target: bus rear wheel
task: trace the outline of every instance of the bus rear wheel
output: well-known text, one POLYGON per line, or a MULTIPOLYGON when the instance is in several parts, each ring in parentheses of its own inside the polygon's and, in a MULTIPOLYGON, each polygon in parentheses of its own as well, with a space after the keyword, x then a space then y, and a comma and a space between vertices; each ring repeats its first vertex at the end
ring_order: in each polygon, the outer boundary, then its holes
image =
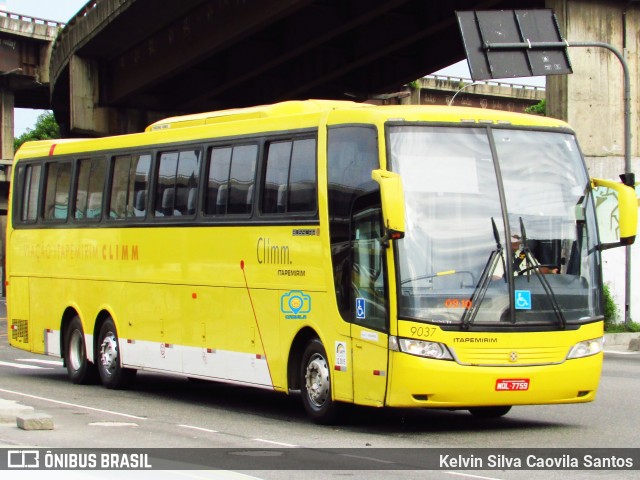
POLYGON ((320 424, 330 424, 339 420, 341 411, 341 405, 332 399, 330 368, 326 352, 321 342, 317 339, 313 339, 307 346, 302 357, 301 372, 301 391, 303 404, 307 413, 314 422, 320 424))
POLYGON ((136 370, 124 368, 121 365, 119 342, 116 329, 112 319, 108 318, 103 324, 99 333, 96 356, 98 360, 98 371, 103 385, 110 389, 119 389, 126 388, 131 383, 135 376, 136 370))
POLYGON ((87 356, 84 332, 80 318, 76 315, 71 321, 65 331, 64 344, 64 359, 69 379, 75 384, 88 384, 95 383, 98 379, 98 374, 96 366, 88 360, 87 356))
POLYGON ((503 416, 507 414, 510 410, 512 406, 493 406, 489 407, 479 407, 469 408, 469 412, 474 416, 478 418, 484 418, 488 419, 493 418, 498 418, 503 416))

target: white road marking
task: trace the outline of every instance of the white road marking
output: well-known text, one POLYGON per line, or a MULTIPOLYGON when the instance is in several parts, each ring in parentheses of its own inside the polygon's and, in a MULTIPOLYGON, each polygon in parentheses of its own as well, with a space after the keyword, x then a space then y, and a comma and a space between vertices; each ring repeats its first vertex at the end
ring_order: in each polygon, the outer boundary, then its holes
POLYGON ((52 369, 54 368, 47 367, 43 367, 31 365, 27 365, 8 362, 0 361, 0 366, 5 366, 14 368, 25 369, 37 370, 46 369, 52 369))
POLYGON ((604 353, 607 354, 627 355, 636 355, 640 353, 640 352, 636 351, 614 351, 604 350, 604 353))
POLYGON ((210 433, 219 433, 218 431, 204 428, 200 427, 193 426, 181 424, 180 423, 179 427, 191 429, 205 432, 210 433))
POLYGON ((63 366, 63 362, 58 360, 53 360, 33 359, 15 359, 18 361, 22 362, 37 363, 41 364, 59 366, 63 366))
POLYGON ((297 447, 296 445, 280 442, 273 441, 262 439, 256 438, 252 439, 252 440, 260 442, 272 444, 287 447, 297 447))
POLYGON ((91 426, 112 427, 136 427, 140 426, 136 423, 128 422, 94 422, 87 425, 91 426))
POLYGON ((459 476, 483 480, 501 480, 495 477, 489 477, 470 474, 465 473, 455 472, 445 471, 444 473, 451 475, 459 476))
POLYGON ((350 454, 339 454, 340 456, 354 458, 385 464, 395 464, 396 462, 379 459, 365 456, 354 455, 350 454))
MULTIPOLYGON (((4 389, 0 389, 0 392, 2 392, 24 397, 29 398, 71 407, 83 409, 92 411, 130 418, 140 420, 146 420, 146 417, 141 417, 124 413, 118 412, 86 406, 47 398, 23 393, 4 389)), ((34 367, 37 368, 42 368, 40 367, 34 367)))

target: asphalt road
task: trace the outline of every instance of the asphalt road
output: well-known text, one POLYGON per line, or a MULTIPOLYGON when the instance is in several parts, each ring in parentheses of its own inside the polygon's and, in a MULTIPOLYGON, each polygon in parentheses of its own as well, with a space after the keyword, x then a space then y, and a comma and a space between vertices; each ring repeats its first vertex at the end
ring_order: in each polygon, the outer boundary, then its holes
MULTIPOLYGON (((385 468, 375 449, 442 448, 588 448, 640 448, 637 413, 640 403, 640 353, 607 352, 598 398, 594 403, 577 405, 514 407, 506 417, 495 420, 479 420, 464 412, 417 410, 354 409, 345 425, 328 427, 314 425, 307 419, 299 399, 267 391, 223 384, 191 382, 181 378, 140 372, 132 389, 124 391, 108 390, 98 385, 78 386, 69 382, 60 359, 31 354, 8 346, 4 304, 0 304, 0 399, 16 401, 53 417, 55 429, 46 431, 24 431, 11 424, 0 425, 0 447, 83 448, 154 448, 187 449, 200 448, 255 449, 238 470, 266 479, 290 478, 292 471, 260 470, 265 464, 256 455, 282 455, 277 449, 303 447, 317 453, 312 460, 323 461, 323 449, 362 449, 354 452, 385 468)), ((308 480, 319 478, 420 478, 553 479, 586 478, 637 478, 639 472, 603 471, 596 472, 574 471, 483 470, 466 471, 453 469, 445 471, 402 471, 312 470, 296 473, 308 480)), ((197 478, 212 478, 221 472, 199 472, 197 478)), ((89 478, 110 478, 96 471, 89 478)), ((164 478, 156 471, 154 476, 130 478, 164 478)), ((183 472, 183 476, 194 478, 195 473, 183 472)), ((12 478, 33 478, 26 474, 12 478)), ((343 464, 335 462, 336 470, 343 464)))

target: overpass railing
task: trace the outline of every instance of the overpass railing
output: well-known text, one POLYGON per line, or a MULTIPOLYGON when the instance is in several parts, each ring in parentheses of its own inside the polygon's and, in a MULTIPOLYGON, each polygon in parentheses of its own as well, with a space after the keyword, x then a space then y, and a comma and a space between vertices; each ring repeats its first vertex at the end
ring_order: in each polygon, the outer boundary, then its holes
POLYGON ((0 10, 0 17, 4 17, 10 19, 18 20, 26 22, 60 28, 64 27, 65 24, 60 22, 44 19, 27 15, 19 14, 0 10))
POLYGON ((502 87, 507 87, 513 89, 518 89, 540 91, 544 92, 546 88, 542 86, 531 85, 514 83, 510 82, 490 80, 486 81, 474 81, 470 78, 466 78, 435 74, 424 76, 423 78, 461 83, 461 84, 472 83, 479 85, 484 85, 502 87))

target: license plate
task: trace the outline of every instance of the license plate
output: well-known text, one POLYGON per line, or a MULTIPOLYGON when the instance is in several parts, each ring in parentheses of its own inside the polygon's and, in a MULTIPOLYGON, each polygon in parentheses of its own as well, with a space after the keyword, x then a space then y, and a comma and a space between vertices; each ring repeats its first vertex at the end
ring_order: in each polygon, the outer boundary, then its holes
POLYGON ((525 391, 529 389, 529 379, 497 379, 495 390, 498 391, 525 391))

